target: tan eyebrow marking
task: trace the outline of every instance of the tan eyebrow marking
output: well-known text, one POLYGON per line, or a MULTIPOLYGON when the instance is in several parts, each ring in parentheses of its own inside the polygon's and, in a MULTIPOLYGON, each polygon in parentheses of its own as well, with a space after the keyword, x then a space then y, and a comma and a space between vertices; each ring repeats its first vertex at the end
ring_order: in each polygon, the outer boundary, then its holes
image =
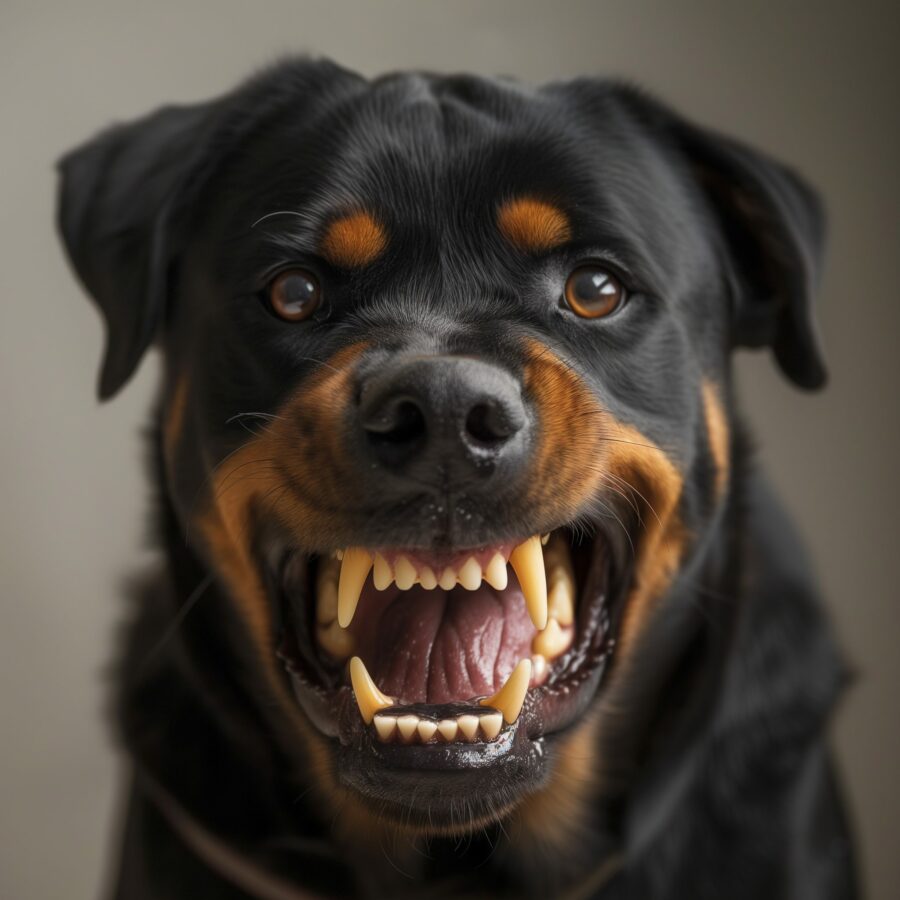
POLYGON ((387 233, 383 226, 368 211, 360 210, 340 217, 332 221, 327 227, 320 243, 320 253, 332 264, 343 267, 351 268, 363 266, 372 263, 384 250, 387 245, 387 233))
POLYGON ((532 252, 548 250, 558 246, 569 240, 571 236, 571 225, 565 212, 550 203, 530 197, 523 197, 507 201, 500 206, 497 215, 497 224, 506 239, 521 250, 532 252))

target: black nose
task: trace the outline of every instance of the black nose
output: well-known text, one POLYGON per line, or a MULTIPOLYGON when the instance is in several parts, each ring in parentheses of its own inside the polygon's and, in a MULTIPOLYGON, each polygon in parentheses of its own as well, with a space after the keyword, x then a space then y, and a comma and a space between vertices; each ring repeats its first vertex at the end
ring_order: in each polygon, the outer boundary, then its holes
POLYGON ((439 356, 400 360, 366 380, 362 387, 359 411, 367 452, 379 465, 416 480, 447 487, 494 474, 500 468, 511 470, 523 463, 527 449, 528 418, 518 381, 509 373, 489 363, 465 357, 439 356))

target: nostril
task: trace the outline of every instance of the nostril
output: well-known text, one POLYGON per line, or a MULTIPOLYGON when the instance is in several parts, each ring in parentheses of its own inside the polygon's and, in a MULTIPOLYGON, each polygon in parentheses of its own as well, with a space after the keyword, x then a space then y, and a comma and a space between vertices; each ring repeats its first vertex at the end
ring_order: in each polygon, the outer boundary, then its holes
POLYGON ((397 445, 413 443, 425 434, 426 424, 422 411, 412 400, 405 398, 397 398, 381 408, 376 415, 370 417, 363 423, 369 439, 374 444, 390 444, 397 445))
POLYGON ((467 436, 476 442, 489 447, 496 446, 507 441, 519 428, 498 404, 479 403, 470 410, 465 421, 465 428, 467 436))

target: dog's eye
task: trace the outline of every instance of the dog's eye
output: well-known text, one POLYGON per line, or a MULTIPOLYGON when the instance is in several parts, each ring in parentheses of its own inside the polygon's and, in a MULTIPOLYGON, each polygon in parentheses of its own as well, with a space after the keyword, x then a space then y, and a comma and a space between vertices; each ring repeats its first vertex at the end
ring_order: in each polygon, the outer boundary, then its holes
POLYGON ((609 315, 622 305, 626 297, 626 292, 623 286, 613 274, 598 265, 589 264, 578 267, 568 277, 565 287, 565 302, 578 315, 585 318, 598 318, 609 315))
POLYGON ((280 273, 271 283, 268 290, 269 305, 275 314, 286 321, 295 322, 308 318, 319 306, 321 299, 321 288, 318 281, 312 273, 303 269, 292 269, 280 273))

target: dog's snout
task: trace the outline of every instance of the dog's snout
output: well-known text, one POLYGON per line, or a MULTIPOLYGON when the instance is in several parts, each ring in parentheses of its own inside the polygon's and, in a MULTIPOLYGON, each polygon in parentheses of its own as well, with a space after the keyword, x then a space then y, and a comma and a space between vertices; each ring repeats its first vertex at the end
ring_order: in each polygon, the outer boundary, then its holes
POLYGON ((528 416, 519 383, 511 374, 492 364, 467 357, 435 356, 400 361, 368 378, 361 387, 359 414, 366 451, 378 465, 416 480, 447 486, 491 475, 502 465, 506 469, 516 468, 524 459, 527 447, 528 416))

